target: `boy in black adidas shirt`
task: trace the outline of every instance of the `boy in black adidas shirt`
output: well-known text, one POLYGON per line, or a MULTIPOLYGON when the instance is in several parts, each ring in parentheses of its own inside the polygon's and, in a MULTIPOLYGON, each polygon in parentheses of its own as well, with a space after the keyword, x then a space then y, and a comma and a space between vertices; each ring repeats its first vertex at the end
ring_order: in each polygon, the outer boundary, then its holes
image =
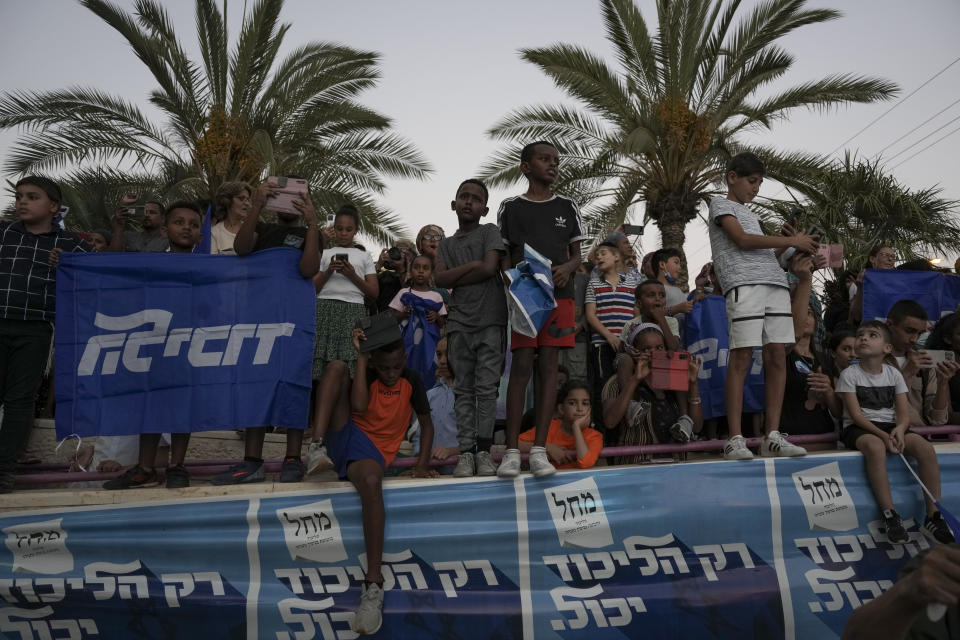
POLYGON ((573 275, 581 261, 580 244, 583 237, 583 227, 578 207, 572 200, 552 193, 550 189, 558 174, 559 153, 551 143, 541 141, 528 144, 521 152, 520 167, 529 184, 525 194, 503 201, 498 213, 498 224, 508 252, 501 265, 504 272, 524 260, 524 244, 528 245, 551 260, 557 306, 538 335, 534 339, 511 331, 512 362, 507 394, 507 450, 498 470, 499 477, 515 477, 520 472, 520 453, 517 447, 523 411, 523 402, 536 354, 539 374, 539 395, 536 402, 536 439, 530 454, 530 467, 535 476, 547 476, 555 472, 544 447, 556 397, 559 349, 573 347, 575 342, 573 291, 573 275))

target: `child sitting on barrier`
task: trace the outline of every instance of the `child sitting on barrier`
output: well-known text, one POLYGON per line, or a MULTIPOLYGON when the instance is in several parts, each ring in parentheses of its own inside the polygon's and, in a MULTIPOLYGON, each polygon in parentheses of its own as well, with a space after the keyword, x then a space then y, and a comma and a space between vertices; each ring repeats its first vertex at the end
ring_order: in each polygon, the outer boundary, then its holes
MULTIPOLYGON (((900 517, 894 508, 886 467, 887 454, 905 453, 917 459, 919 478, 939 501, 940 497, 940 472, 933 446, 921 436, 909 431, 908 388, 900 371, 894 365, 885 362, 893 351, 890 329, 879 321, 866 321, 857 329, 855 350, 859 362, 850 365, 841 374, 836 388, 844 404, 842 440, 849 450, 857 449, 864 455, 867 478, 882 515, 890 543, 905 543, 910 539, 900 517)), ((954 538, 932 500, 925 496, 927 516, 923 526, 924 533, 942 543, 954 543, 954 538)))
POLYGON ((374 349, 371 355, 361 349, 361 342, 367 338, 361 329, 353 329, 352 340, 357 353, 355 375, 351 384, 348 364, 342 361, 329 362, 317 393, 317 412, 327 412, 323 417, 329 428, 326 433, 326 448, 340 479, 348 479, 358 491, 361 503, 367 567, 359 605, 351 626, 356 634, 374 634, 382 624, 383 587, 381 564, 384 544, 385 512, 382 493, 384 471, 394 459, 409 426, 412 412, 416 412, 421 428, 420 451, 413 477, 437 477, 437 472, 428 468, 434 431, 426 392, 418 375, 405 367, 406 358, 403 343, 399 341, 374 349))
MULTIPOLYGON (((166 211, 163 235, 169 240, 169 253, 184 254, 192 254, 194 248, 202 239, 202 226, 203 214, 195 203, 183 201, 172 204, 166 211)), ((161 433, 141 433, 139 437, 139 461, 121 476, 105 482, 103 488, 109 490, 119 490, 157 485, 158 479, 155 464, 161 433)), ((190 433, 171 433, 171 444, 170 465, 166 471, 166 488, 183 488, 189 486, 189 476, 184 464, 190 433)))
MULTIPOLYGON (((619 355, 616 364, 617 374, 604 389, 604 425, 608 430, 620 429, 617 446, 636 446, 652 443, 686 442, 702 429, 703 419, 698 383, 700 359, 695 356, 689 357, 688 372, 688 388, 686 392, 656 389, 652 385, 652 363, 654 351, 665 351, 663 335, 659 326, 652 324, 641 324, 633 327, 625 337, 626 353, 619 355)), ((617 458, 615 464, 635 464, 643 461, 642 455, 617 458)))
MULTIPOLYGON (((550 423, 547 436, 546 450, 548 455, 558 469, 587 469, 595 466, 603 446, 603 438, 601 433, 589 427, 591 420, 591 410, 590 389, 587 382, 572 380, 564 384, 557 394, 557 412, 560 417, 553 419, 550 423)), ((536 429, 534 428, 519 434, 519 448, 521 452, 529 452, 535 440, 536 429)))

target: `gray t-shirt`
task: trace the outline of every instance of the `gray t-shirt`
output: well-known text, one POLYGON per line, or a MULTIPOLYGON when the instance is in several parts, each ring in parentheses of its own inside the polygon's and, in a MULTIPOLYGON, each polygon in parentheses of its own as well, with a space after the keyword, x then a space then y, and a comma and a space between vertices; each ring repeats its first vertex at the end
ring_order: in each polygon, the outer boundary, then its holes
POLYGON ((720 225, 720 218, 727 215, 734 215, 746 234, 757 235, 764 235, 758 216, 745 206, 721 197, 711 200, 709 208, 709 234, 714 265, 723 291, 727 293, 739 286, 765 284, 788 288, 788 281, 785 273, 779 265, 773 249, 761 249, 745 250, 738 247, 730 238, 720 225))
MULTIPOLYGON (((474 331, 491 326, 505 326, 507 322, 507 312, 506 301, 502 280, 499 270, 494 276, 478 283, 453 287, 447 318, 446 333, 458 331, 474 331)), ((457 232, 440 243, 438 250, 438 259, 449 268, 457 267, 472 261, 483 260, 488 251, 494 250, 501 254, 505 252, 505 247, 497 225, 487 223, 468 233, 457 232)))
MULTIPOLYGON (((864 371, 857 362, 842 371, 837 382, 836 393, 855 393, 862 413, 866 419, 873 423, 895 423, 895 397, 899 394, 906 394, 908 390, 902 374, 896 368, 884 363, 880 374, 870 374, 864 371)), ((851 425, 852 420, 844 408, 843 427, 851 425)))
POLYGON ((167 251, 169 247, 169 243, 159 230, 155 233, 151 234, 144 231, 140 231, 126 230, 123 236, 124 250, 130 252, 163 252, 167 251))

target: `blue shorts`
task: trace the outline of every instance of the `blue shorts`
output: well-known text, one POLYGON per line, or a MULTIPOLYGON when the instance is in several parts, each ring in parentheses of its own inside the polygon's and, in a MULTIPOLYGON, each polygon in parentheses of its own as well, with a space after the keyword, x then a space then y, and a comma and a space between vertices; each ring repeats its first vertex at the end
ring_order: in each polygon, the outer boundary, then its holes
POLYGON ((350 419, 345 426, 337 431, 328 431, 325 440, 328 455, 333 462, 339 478, 343 480, 347 479, 347 468, 349 463, 356 460, 369 459, 376 461, 381 467, 386 468, 385 459, 379 450, 366 434, 350 419))

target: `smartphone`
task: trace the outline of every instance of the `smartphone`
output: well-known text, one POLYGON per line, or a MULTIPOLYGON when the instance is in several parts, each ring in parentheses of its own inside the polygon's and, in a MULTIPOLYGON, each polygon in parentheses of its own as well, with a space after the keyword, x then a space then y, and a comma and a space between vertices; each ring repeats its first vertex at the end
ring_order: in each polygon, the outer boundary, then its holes
POLYGON ((818 255, 822 256, 826 261, 824 268, 843 268, 843 244, 823 244, 818 247, 818 255))
POLYGON ((823 240, 825 236, 825 232, 816 225, 812 225, 806 232, 807 235, 814 236, 817 238, 818 242, 823 240))
POLYGON ((302 215, 300 211, 293 206, 293 200, 301 200, 308 197, 309 185, 306 180, 281 176, 270 176, 267 180, 268 184, 276 188, 278 193, 266 199, 264 207, 272 211, 298 215, 302 215))
POLYGON ((331 227, 333 227, 335 223, 336 215, 335 213, 329 213, 326 218, 326 226, 331 227))
POLYGON ((345 253, 338 253, 334 255, 334 259, 335 261, 344 262, 348 262, 349 260, 349 254, 345 253))
POLYGON ((125 211, 131 218, 142 220, 145 214, 145 205, 137 205, 135 206, 126 208, 125 211))
POLYGON ((644 226, 640 225, 624 224, 622 227, 624 235, 643 235, 644 230, 644 226))
POLYGON ((942 362, 955 362, 955 355, 953 351, 949 350, 938 350, 928 349, 923 351, 933 360, 931 368, 942 362))

